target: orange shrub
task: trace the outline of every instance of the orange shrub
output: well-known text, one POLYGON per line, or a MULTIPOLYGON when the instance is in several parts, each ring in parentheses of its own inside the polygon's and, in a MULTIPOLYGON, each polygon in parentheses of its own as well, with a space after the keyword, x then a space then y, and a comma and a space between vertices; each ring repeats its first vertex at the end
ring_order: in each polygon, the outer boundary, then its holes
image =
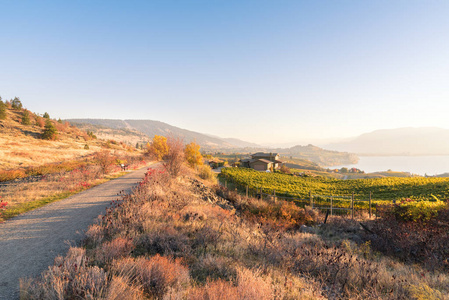
POLYGON ((4 171, 0 171, 0 182, 9 181, 14 180, 18 178, 22 178, 26 176, 25 172, 22 170, 8 170, 4 171))

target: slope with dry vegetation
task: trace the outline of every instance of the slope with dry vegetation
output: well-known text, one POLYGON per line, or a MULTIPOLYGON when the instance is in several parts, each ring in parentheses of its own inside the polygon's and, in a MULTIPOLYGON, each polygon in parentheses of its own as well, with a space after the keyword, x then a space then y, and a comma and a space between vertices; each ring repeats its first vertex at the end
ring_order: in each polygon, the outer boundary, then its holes
POLYGON ((386 257, 372 250, 357 222, 336 217, 330 218, 326 225, 316 226, 324 217, 310 208, 301 208, 287 202, 248 198, 198 179, 193 173, 184 171, 180 176, 172 176, 163 169, 149 171, 134 193, 113 204, 88 231, 83 246, 72 248, 65 258, 60 257, 40 278, 22 282, 22 295, 24 299, 268 299, 441 299, 449 297, 449 275, 437 270, 429 272, 418 265, 409 265, 394 258, 386 257))
POLYGON ((135 167, 142 166, 142 152, 129 145, 111 140, 99 140, 90 132, 83 131, 78 128, 60 120, 51 119, 47 112, 42 116, 24 109, 19 97, 5 102, 1 101, 0 105, 2 110, 0 121, 0 199, 4 210, 0 218, 9 218, 25 211, 41 206, 46 203, 63 198, 104 181, 106 175, 120 171, 118 164, 124 163, 135 167))

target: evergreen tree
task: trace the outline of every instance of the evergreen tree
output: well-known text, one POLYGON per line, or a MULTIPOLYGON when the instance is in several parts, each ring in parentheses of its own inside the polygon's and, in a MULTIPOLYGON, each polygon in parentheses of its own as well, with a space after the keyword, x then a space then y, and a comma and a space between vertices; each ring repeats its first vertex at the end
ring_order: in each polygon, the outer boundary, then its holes
POLYGON ((20 100, 20 98, 16 97, 11 101, 11 103, 12 109, 17 110, 23 109, 22 108, 22 104, 20 100))
POLYGON ((44 118, 49 119, 50 119, 50 117, 48 113, 46 111, 43 116, 44 118))
POLYGON ((42 137, 44 139, 51 140, 55 140, 57 136, 57 130, 51 121, 52 120, 47 119, 42 137))
POLYGON ((22 116, 22 124, 25 125, 31 125, 31 122, 29 112, 28 110, 25 110, 22 116))
POLYGON ((62 124, 63 123, 61 119, 59 117, 58 122, 58 123, 62 124))
POLYGON ((6 119, 6 105, 2 100, 0 96, 0 98, 0 119, 6 119))

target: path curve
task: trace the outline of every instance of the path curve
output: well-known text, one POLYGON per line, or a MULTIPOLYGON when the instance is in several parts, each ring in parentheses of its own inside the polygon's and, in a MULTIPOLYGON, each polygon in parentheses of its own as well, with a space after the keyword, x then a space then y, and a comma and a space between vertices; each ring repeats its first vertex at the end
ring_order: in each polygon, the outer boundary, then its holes
POLYGON ((111 201, 120 198, 116 195, 121 191, 129 192, 136 183, 140 182, 149 167, 145 167, 128 174, 72 196, 18 216, 0 224, 0 299, 19 299, 19 278, 30 277, 36 277, 50 265, 52 265, 56 256, 66 254, 70 244, 74 245, 81 240, 89 225, 93 223, 99 214, 103 214, 111 201))

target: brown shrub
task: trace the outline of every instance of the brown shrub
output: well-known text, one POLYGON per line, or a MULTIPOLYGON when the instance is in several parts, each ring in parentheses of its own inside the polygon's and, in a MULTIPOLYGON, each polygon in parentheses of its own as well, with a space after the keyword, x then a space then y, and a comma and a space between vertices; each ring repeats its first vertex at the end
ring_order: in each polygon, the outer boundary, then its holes
POLYGON ((95 258, 96 256, 96 261, 102 264, 110 262, 114 259, 117 259, 126 256, 130 255, 130 254, 133 249, 133 245, 132 240, 119 237, 109 242, 106 242, 100 246, 102 247, 97 248, 95 258))
POLYGON ((141 287, 129 282, 127 278, 120 276, 113 276, 109 285, 106 300, 140 300, 145 298, 141 287))
POLYGON ((84 248, 70 248, 66 257, 57 257, 55 260, 55 265, 51 266, 48 271, 44 272, 40 278, 34 281, 26 283, 22 281, 21 295, 21 299, 73 299, 80 298, 85 299, 102 298, 105 294, 108 280, 105 271, 95 266, 91 267, 87 265, 87 261, 84 248))
POLYGON ((85 243, 91 247, 93 247, 99 244, 103 241, 104 237, 104 232, 103 227, 97 224, 92 224, 94 225, 89 226, 88 231, 87 229, 85 243))
POLYGON ((46 127, 45 126, 45 119, 41 117, 37 116, 36 119, 36 125, 42 128, 46 127))
POLYGON ((396 219, 392 213, 383 212, 381 218, 372 221, 367 224, 373 233, 366 233, 363 238, 370 241, 376 250, 388 255, 400 258, 404 262, 420 263, 428 269, 431 270, 449 271, 449 251, 448 247, 449 243, 449 208, 447 207, 439 212, 437 216, 426 222, 418 221, 404 221, 396 219))
POLYGON ((209 282, 203 287, 199 288, 195 288, 190 291, 187 298, 190 300, 218 300, 222 299, 231 300, 237 300, 241 299, 236 286, 231 283, 227 281, 221 280, 209 282))
POLYGON ((232 281, 236 281, 237 275, 237 270, 233 267, 230 259, 226 259, 222 257, 209 255, 201 257, 191 266, 190 270, 190 274, 193 279, 199 282, 207 282, 219 280, 232 281))
POLYGON ((171 176, 176 177, 181 173, 183 167, 184 161, 184 146, 183 142, 180 138, 170 137, 167 140, 167 144, 169 148, 168 153, 165 157, 166 161, 164 164, 165 169, 171 176))
POLYGON ((135 246, 136 248, 134 252, 138 255, 148 254, 153 255, 157 254, 178 257, 186 257, 190 256, 191 252, 191 248, 190 241, 187 236, 173 228, 168 227, 163 230, 147 233, 140 236, 135 240, 135 246))
POLYGON ((175 260, 157 255, 149 259, 141 258, 134 259, 126 258, 115 262, 112 268, 113 272, 127 278, 132 282, 138 282, 142 287, 145 293, 156 298, 162 298, 165 293, 170 289, 179 289, 188 286, 190 280, 187 268, 181 264, 179 259, 175 260))
POLYGON ((188 295, 188 299, 195 300, 235 299, 260 300, 270 300, 274 298, 274 291, 270 281, 264 279, 260 276, 260 272, 253 273, 253 272, 247 269, 242 268, 238 270, 237 286, 231 282, 223 280, 209 281, 204 287, 192 289, 188 295))
POLYGON ((105 174, 109 173, 114 163, 115 159, 115 157, 111 155, 110 151, 104 150, 103 151, 97 152, 94 157, 95 160, 101 168, 101 169, 103 172, 103 174, 105 174))

